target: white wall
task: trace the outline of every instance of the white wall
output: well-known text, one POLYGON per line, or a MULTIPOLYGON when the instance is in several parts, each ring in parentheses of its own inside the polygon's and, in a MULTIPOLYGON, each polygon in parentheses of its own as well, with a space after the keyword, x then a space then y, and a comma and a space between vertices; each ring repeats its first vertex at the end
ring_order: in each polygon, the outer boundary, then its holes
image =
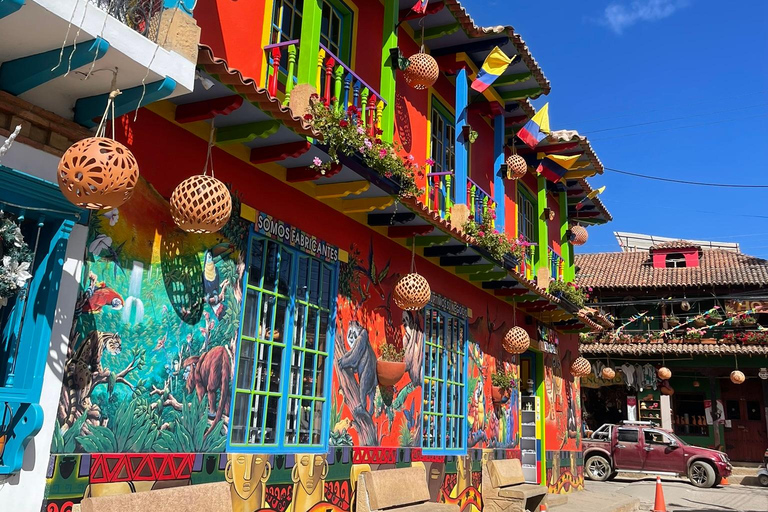
POLYGON ((40 404, 44 413, 43 429, 30 441, 25 451, 22 470, 18 473, 0 481, 0 511, 25 512, 39 512, 44 496, 47 469, 49 464, 51 443, 62 382, 63 373, 74 309, 79 289, 79 283, 82 273, 82 259, 88 231, 87 226, 75 225, 68 242, 55 318, 44 377, 40 404))

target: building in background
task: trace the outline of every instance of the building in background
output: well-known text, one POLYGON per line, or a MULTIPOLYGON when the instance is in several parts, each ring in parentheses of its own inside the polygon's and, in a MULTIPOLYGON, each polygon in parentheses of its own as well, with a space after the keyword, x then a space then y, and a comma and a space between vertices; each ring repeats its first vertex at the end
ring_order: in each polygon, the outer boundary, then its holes
POLYGON ((674 430, 680 437, 691 444, 724 449, 732 460, 756 462, 763 457, 755 447, 768 444, 766 406, 768 400, 768 315, 768 261, 730 249, 702 247, 698 242, 674 240, 631 252, 588 254, 576 256, 577 284, 590 289, 594 304, 614 317, 615 328, 610 334, 582 336, 581 350, 592 362, 595 373, 582 381, 582 403, 590 428, 596 428, 603 422, 631 419, 646 420, 674 430), (599 376, 603 365, 616 369, 615 380, 605 380, 599 376), (663 366, 671 370, 671 379, 657 379, 657 369, 663 366), (739 374, 731 374, 738 370, 747 379, 741 383, 739 374))

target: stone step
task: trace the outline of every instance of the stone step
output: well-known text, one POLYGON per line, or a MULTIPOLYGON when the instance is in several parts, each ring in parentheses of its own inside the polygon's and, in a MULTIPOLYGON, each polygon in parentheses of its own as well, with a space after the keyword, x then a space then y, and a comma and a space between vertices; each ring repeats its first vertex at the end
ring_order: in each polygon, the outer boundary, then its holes
POLYGON ((558 507, 564 505, 568 502, 568 494, 547 494, 547 508, 558 507))

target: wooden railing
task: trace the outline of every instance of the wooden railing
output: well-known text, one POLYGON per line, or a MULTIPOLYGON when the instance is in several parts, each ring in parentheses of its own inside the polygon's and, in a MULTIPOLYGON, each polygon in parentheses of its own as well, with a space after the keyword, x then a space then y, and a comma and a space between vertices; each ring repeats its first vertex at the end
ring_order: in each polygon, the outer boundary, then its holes
POLYGON ((550 246, 548 249, 548 258, 550 269, 550 276, 552 279, 560 281, 563 280, 564 261, 562 257, 554 251, 554 249, 550 246))
POLYGON ((491 226, 487 226, 493 228, 495 224, 495 215, 496 205, 490 194, 483 189, 468 177, 467 190, 467 205, 469 209, 469 218, 479 224, 483 222, 483 214, 491 213, 491 226))
POLYGON ((516 271, 530 281, 535 279, 535 246, 531 246, 527 247, 523 258, 516 267, 516 271))
MULTIPOLYGON (((374 135, 375 129, 379 127, 383 111, 387 103, 380 94, 360 77, 346 64, 321 43, 318 50, 315 78, 313 85, 317 89, 320 99, 328 106, 341 110, 345 110, 353 105, 358 109, 365 128, 369 134, 374 135)), ((293 88, 298 85, 296 69, 299 53, 299 39, 269 45, 264 48, 267 55, 268 64, 267 77, 265 87, 272 96, 284 95, 283 104, 288 106, 293 88)))
POLYGON ((455 201, 455 193, 453 185, 454 176, 452 171, 446 172, 435 172, 427 174, 428 200, 429 209, 440 213, 441 218, 450 219, 451 208, 455 201))

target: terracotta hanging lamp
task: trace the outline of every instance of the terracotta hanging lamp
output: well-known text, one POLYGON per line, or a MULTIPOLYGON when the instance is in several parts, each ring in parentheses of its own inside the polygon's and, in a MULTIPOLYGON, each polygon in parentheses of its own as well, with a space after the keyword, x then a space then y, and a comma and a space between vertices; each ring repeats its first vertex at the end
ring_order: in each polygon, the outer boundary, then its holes
POLYGON ((671 370, 665 366, 661 366, 657 371, 657 374, 659 378, 663 380, 667 380, 671 378, 672 374, 671 370))
POLYGON ((76 142, 65 151, 58 164, 57 179, 59 187, 65 198, 78 207, 94 210, 117 208, 126 202, 132 195, 139 176, 139 168, 135 157, 127 147, 114 140, 115 129, 114 124, 115 113, 113 100, 121 93, 115 86, 115 79, 113 79, 112 91, 109 95, 106 108, 94 137, 90 137, 76 142), (112 122, 112 138, 105 137, 106 121, 111 112, 112 122))
POLYGON ((590 374, 592 371, 591 365, 587 359, 581 356, 580 356, 572 362, 570 369, 571 374, 575 377, 584 377, 590 374))
POLYGON ((738 369, 738 363, 737 356, 734 355, 735 359, 735 363, 736 369, 730 373, 730 379, 734 384, 742 384, 745 382, 746 378, 745 374, 738 369))
POLYGON ((614 379, 616 374, 614 369, 609 367, 604 367, 601 373, 601 377, 605 380, 612 380, 614 379))
POLYGON ((184 180, 174 189, 170 201, 170 210, 174 221, 182 230, 193 233, 211 233, 219 231, 228 222, 231 215, 232 205, 231 195, 224 183, 214 177, 211 151, 212 151, 215 128, 212 120, 206 161, 203 174, 192 176, 184 180), (211 175, 207 175, 209 163, 211 168, 211 175))
POLYGON ((574 246, 579 246, 583 245, 587 242, 588 238, 588 234, 587 230, 583 227, 579 225, 574 225, 576 226, 571 227, 569 235, 569 243, 574 246))
POLYGON ((425 53, 424 40, 424 19, 422 18, 420 22, 422 31, 422 42, 420 52, 413 55, 408 59, 409 63, 403 73, 406 83, 411 87, 417 90, 423 90, 433 86, 439 77, 440 69, 435 59, 430 55, 425 53))
POLYGON ((431 288, 426 278, 416 272, 415 267, 415 241, 414 239, 412 250, 411 272, 401 277, 394 286, 393 293, 393 299, 399 308, 408 311, 413 311, 422 309, 429 303, 431 296, 431 288))
POLYGON ((526 175, 528 168, 527 163, 524 158, 517 153, 516 147, 513 140, 511 148, 512 154, 506 158, 506 178, 510 180, 517 180, 522 178, 526 175))
MULTIPOLYGON (((530 343, 530 337, 526 330, 518 326, 514 326, 508 330, 502 341, 502 345, 505 351, 511 354, 521 354, 528 350, 530 343)), ((513 303, 513 320, 516 324, 516 309, 513 303)))

